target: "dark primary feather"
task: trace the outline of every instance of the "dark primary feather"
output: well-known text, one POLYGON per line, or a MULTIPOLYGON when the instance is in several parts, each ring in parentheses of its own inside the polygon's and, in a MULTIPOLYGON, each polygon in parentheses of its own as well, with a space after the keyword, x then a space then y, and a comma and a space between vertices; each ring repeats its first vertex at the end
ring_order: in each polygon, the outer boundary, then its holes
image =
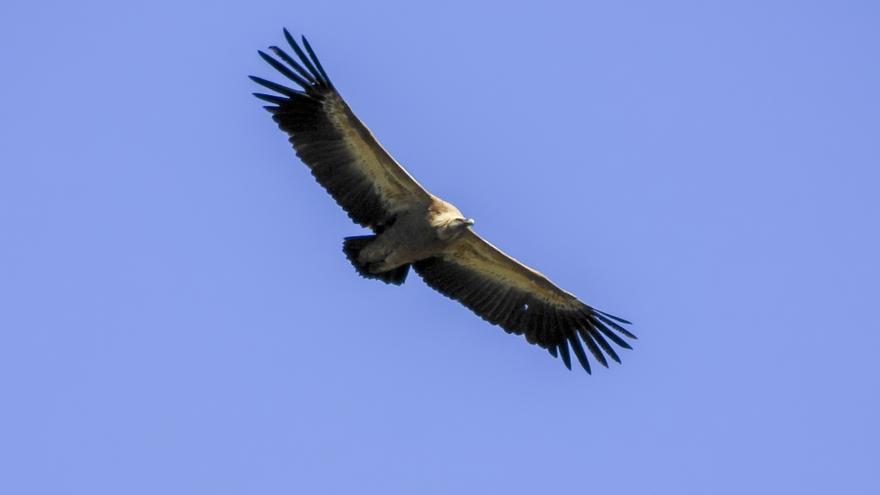
MULTIPOLYGON (((638 339, 635 335, 631 333, 620 325, 616 323, 609 318, 610 315, 606 315, 605 313, 596 312, 596 317, 612 327, 619 332, 623 334, 632 339, 638 339)), ((626 320, 618 319, 623 322, 629 324, 626 320)))
MULTIPOLYGON (((319 83, 326 84, 330 81, 327 79, 322 79, 321 73, 318 72, 312 62, 318 59, 310 49, 311 60, 305 55, 299 45, 286 28, 283 31, 286 39, 291 47, 299 57, 300 59, 319 83)), ((303 38, 304 42, 305 38, 303 38)))
POLYGON ((287 67, 262 51, 258 51, 258 53, 264 60, 281 73, 304 88, 311 86, 309 82, 293 72, 287 67))
POLYGON ((305 36, 301 37, 304 46, 314 64, 317 68, 323 79, 325 83, 332 86, 332 84, 330 81, 319 60, 316 56, 313 50, 305 36))
POLYGON ((302 94, 302 92, 293 89, 271 81, 266 80, 262 78, 255 76, 249 76, 251 80, 271 90, 284 95, 291 97, 302 94))
MULTIPOLYGON (((564 328, 567 334, 567 339, 579 362, 587 373, 591 373, 591 368, 588 360, 580 341, 577 337, 574 330, 569 327, 564 327, 560 326, 559 328, 564 328)), ((606 367, 607 363, 605 363, 606 367)))
POLYGON ((268 48, 290 66, 294 68, 300 75, 306 79, 311 83, 315 83, 316 82, 313 76, 291 57, 285 52, 280 48, 276 46, 272 46, 268 48))
MULTIPOLYGON (((570 370, 571 368, 571 360, 567 341, 563 340, 557 344, 562 359, 565 366, 570 370)), ((590 373, 589 369, 587 373, 590 373)))
POLYGON ((261 93, 251 93, 256 97, 263 100, 274 104, 279 105, 287 101, 287 99, 282 97, 261 93))
POLYGON ((632 324, 631 322, 625 319, 597 310, 597 314, 598 313, 612 319, 616 321, 627 325, 632 324))

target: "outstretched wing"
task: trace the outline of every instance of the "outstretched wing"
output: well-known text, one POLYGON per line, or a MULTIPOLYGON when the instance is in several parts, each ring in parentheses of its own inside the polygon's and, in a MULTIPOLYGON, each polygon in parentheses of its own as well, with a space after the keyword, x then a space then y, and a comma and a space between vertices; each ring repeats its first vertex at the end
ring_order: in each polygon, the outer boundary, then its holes
POLYGON ((545 348, 555 357, 560 354, 566 366, 572 368, 569 347, 588 374, 591 370, 583 344, 598 362, 607 367, 606 355, 615 361, 621 362, 610 341, 623 348, 632 348, 621 336, 636 339, 634 335, 623 327, 628 321, 597 310, 583 303, 574 296, 558 287, 543 275, 509 256, 468 229, 441 254, 415 263, 414 268, 429 286, 443 294, 458 301, 489 322, 500 326, 509 333, 524 334, 528 342, 545 348))
POLYGON ((286 132, 297 154, 310 169, 317 180, 357 224, 379 231, 392 222, 396 213, 405 209, 414 202, 426 201, 430 195, 390 155, 352 111, 333 86, 305 37, 301 39, 307 55, 285 28, 284 35, 299 61, 277 46, 269 47, 278 59, 260 51, 260 56, 280 73, 298 85, 301 89, 294 89, 251 75, 252 80, 278 94, 253 93, 257 97, 270 103, 266 108, 282 130, 286 132))

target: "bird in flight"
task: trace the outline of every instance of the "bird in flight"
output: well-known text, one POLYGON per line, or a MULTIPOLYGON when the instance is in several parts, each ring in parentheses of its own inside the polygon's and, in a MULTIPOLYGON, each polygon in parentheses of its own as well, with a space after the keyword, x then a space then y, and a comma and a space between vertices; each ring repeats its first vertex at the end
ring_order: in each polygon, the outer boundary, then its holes
POLYGON ((432 194, 421 185, 388 153, 365 125, 358 119, 333 85, 306 38, 302 37, 302 47, 285 28, 284 35, 296 58, 278 46, 268 48, 276 57, 261 51, 257 52, 265 61, 299 88, 295 89, 255 76, 249 78, 276 94, 254 93, 256 97, 270 104, 264 107, 287 136, 297 154, 313 175, 355 223, 372 230, 373 234, 344 238, 343 252, 361 276, 396 285, 403 284, 411 267, 431 288, 461 303, 486 321, 545 349, 571 369, 572 352, 586 372, 592 372, 587 353, 607 368, 609 358, 619 363, 620 359, 611 343, 626 349, 632 348, 624 338, 636 339, 626 327, 630 322, 591 307, 550 281, 546 276, 511 257, 474 232, 474 220, 466 217, 453 205, 432 194))

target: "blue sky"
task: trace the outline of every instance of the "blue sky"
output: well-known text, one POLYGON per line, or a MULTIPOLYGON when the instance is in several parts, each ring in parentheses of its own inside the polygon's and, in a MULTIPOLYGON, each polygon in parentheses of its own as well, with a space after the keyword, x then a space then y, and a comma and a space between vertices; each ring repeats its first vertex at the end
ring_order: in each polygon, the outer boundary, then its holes
POLYGON ((535 2, 532 6, 451 1, 426 7, 409 2, 243 2, 236 6, 186 2, 4 2, 0 8, 0 104, 0 394, 0 492, 17 494, 294 493, 880 493, 880 365, 878 359, 880 124, 880 9, 875 2, 535 2), (423 184, 477 219, 477 231, 594 306, 633 320, 640 339, 621 365, 586 376, 481 320, 412 277, 401 289, 358 278, 341 253, 341 239, 361 232, 318 187, 250 92, 257 89, 245 76, 272 74, 255 51, 282 41, 281 26, 308 35, 338 88, 379 139, 423 184))

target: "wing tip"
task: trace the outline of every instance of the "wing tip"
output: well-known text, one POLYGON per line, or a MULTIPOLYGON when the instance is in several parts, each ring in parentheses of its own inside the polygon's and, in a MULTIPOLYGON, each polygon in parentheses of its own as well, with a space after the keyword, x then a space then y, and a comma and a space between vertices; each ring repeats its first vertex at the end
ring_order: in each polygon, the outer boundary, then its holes
POLYGON ((328 88, 333 88, 332 84, 310 44, 304 35, 301 36, 302 44, 305 48, 305 53, 287 28, 283 27, 283 33, 284 37, 288 44, 294 51, 302 63, 308 70, 314 80, 318 84, 328 88))
POLYGON ((605 312, 594 309, 593 308, 594 311, 623 324, 631 325, 633 324, 632 322, 618 316, 613 315, 605 312))
POLYGON ((558 344, 558 349, 564 365, 565 365, 568 370, 572 369, 571 357, 569 351, 568 344, 567 340, 563 340, 562 342, 558 344))

